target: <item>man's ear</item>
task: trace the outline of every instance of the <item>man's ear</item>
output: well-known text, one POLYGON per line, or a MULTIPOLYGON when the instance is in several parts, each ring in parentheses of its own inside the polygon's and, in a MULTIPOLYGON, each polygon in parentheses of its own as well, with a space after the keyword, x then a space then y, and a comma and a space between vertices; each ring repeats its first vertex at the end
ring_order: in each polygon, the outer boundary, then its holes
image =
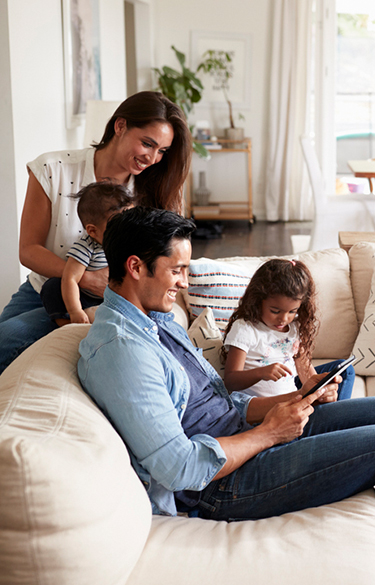
POLYGON ((125 264, 126 272, 128 274, 133 278, 136 280, 139 280, 143 271, 144 265, 144 264, 140 259, 140 258, 135 255, 131 255, 133 256, 129 256, 125 264))

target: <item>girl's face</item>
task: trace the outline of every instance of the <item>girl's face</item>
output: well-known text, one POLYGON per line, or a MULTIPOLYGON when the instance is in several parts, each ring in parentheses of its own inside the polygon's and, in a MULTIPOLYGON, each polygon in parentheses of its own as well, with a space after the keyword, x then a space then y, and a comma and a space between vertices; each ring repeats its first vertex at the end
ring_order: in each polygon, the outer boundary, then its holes
POLYGON ((133 175, 137 175, 150 166, 159 162, 171 146, 174 135, 173 127, 168 123, 156 122, 148 125, 142 128, 135 127, 128 130, 125 119, 119 117, 115 123, 115 132, 117 137, 116 160, 117 164, 124 170, 133 175))
POLYGON ((285 332, 289 331, 289 325, 295 318, 298 310, 303 300, 297 299, 292 299, 292 298, 280 295, 275 295, 277 296, 269 297, 262 301, 261 315, 261 319, 264 324, 271 329, 276 331, 285 332))

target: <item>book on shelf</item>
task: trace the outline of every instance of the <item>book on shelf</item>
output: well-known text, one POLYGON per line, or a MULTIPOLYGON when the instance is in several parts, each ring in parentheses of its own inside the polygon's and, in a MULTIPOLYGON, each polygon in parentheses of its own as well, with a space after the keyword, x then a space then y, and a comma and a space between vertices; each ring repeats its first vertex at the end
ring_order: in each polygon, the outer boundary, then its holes
POLYGON ((214 142, 205 142, 205 141, 200 143, 208 150, 218 150, 222 149, 222 145, 220 143, 214 142))

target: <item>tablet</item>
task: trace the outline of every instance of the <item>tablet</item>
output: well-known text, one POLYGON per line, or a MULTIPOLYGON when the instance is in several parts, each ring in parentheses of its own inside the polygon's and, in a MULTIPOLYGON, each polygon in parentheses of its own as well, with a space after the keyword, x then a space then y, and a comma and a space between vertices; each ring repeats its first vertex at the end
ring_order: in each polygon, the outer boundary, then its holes
POLYGON ((351 355, 350 357, 339 364, 332 370, 323 378, 309 391, 304 395, 304 397, 308 396, 314 393, 315 391, 331 382, 336 375, 338 375, 346 369, 350 365, 356 360, 355 356, 351 355))

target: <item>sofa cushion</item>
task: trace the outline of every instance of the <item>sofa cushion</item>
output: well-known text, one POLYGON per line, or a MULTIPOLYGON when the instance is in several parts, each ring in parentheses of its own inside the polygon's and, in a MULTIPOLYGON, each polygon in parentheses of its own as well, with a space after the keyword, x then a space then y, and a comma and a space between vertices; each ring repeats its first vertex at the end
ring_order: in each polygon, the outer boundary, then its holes
POLYGON ((141 558, 131 575, 126 585, 191 585, 195 584, 214 585, 246 584, 263 585, 368 585, 373 582, 375 573, 375 557, 373 549, 375 537, 375 498, 371 489, 341 502, 257 521, 247 521, 227 523, 200 519, 154 517, 149 538, 141 558))
POLYGON ((368 242, 360 242, 351 247, 349 252, 351 283, 359 327, 363 323, 366 305, 369 298, 372 276, 375 266, 375 244, 368 242))
POLYGON ((42 583, 58 585, 123 585, 139 557, 147 538, 151 521, 151 509, 145 490, 131 467, 127 450, 119 436, 87 395, 82 390, 76 375, 79 342, 87 333, 89 325, 69 325, 41 339, 22 354, 0 377, 0 584, 5 585, 38 585, 42 583))
MULTIPOLYGON (((316 341, 314 357, 318 358, 337 359, 349 357, 358 332, 358 326, 350 279, 348 254, 340 248, 315 252, 310 252, 284 257, 298 259, 305 263, 310 270, 316 284, 321 325, 316 341)), ((270 257, 234 257, 218 259, 214 261, 203 258, 192 261, 189 270, 189 288, 182 292, 192 319, 207 307, 212 307, 217 326, 224 331, 230 315, 237 306, 249 280, 261 263, 267 261, 270 257)))
POLYGON ((357 361, 354 366, 356 374, 367 376, 375 376, 375 271, 373 271, 369 297, 365 309, 363 321, 361 325, 359 333, 354 345, 353 352, 357 359, 357 361))
POLYGON ((215 369, 222 378, 223 378, 225 366, 221 363, 220 354, 222 346, 222 335, 220 330, 217 326, 214 317, 212 309, 208 307, 202 311, 198 317, 194 321, 188 330, 188 335, 192 343, 203 350, 203 355, 207 360, 215 369))
POLYGON ((192 260, 189 267, 189 276, 188 274, 189 285, 188 290, 183 292, 187 307, 192 318, 197 317, 207 306, 212 309, 217 326, 223 331, 226 327, 228 320, 235 309, 238 305, 239 299, 243 296, 250 278, 258 265, 261 263, 258 259, 254 263, 254 270, 249 272, 249 270, 243 269, 232 263, 202 258, 198 260, 192 260))

